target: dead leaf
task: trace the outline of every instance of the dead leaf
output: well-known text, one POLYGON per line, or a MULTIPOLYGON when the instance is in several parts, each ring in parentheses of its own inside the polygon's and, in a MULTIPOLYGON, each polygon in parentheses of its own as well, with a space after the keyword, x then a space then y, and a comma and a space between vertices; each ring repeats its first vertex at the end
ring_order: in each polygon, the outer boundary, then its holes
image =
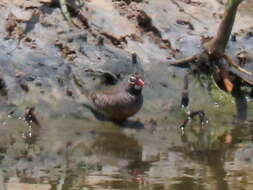
POLYGON ((227 92, 231 93, 233 89, 233 84, 228 78, 224 78, 223 81, 227 92))
POLYGON ((233 89, 234 86, 230 79, 230 77, 228 71, 224 69, 221 69, 221 76, 223 80, 223 83, 227 92, 231 93, 233 89))
POLYGON ((225 137, 225 143, 227 144, 231 144, 233 140, 232 136, 229 134, 228 133, 225 137))

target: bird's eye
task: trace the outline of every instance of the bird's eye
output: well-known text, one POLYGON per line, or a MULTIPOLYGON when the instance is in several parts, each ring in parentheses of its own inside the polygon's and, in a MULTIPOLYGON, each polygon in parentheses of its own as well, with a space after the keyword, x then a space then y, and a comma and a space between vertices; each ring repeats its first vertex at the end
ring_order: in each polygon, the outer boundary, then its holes
POLYGON ((132 76, 130 76, 129 81, 133 83, 134 82, 136 81, 136 77, 132 76))

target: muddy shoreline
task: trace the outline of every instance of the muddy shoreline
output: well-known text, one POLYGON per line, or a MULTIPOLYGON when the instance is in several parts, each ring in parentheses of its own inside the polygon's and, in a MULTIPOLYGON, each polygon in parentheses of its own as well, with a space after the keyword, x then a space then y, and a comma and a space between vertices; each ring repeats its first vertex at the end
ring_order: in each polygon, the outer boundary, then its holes
MULTIPOLYGON (((81 18, 73 14, 74 25, 65 20, 57 3, 47 0, 0 0, 0 48, 0 67, 1 78, 5 85, 0 82, 0 183, 4 189, 166 189, 216 189, 252 189, 252 126, 250 122, 243 124, 235 123, 236 112, 234 102, 222 96, 214 100, 195 78, 189 76, 190 110, 204 110, 209 120, 207 128, 201 128, 196 119, 183 135, 178 127, 186 115, 182 111, 180 105, 184 77, 186 70, 167 66, 170 61, 192 55, 201 49, 201 38, 207 35, 211 36, 215 33, 224 5, 223 1, 185 1, 181 0, 123 1, 94 0, 86 1, 81 9, 81 18), (99 121, 83 105, 88 101, 80 92, 74 79, 75 75, 82 80, 87 88, 94 89, 100 85, 100 80, 90 76, 86 71, 99 69, 112 72, 123 80, 134 71, 130 56, 133 52, 137 53, 141 64, 139 70, 144 73, 146 87, 143 89, 144 105, 141 111, 130 119, 124 126, 116 125, 109 121, 99 121), (27 121, 25 114, 30 107, 35 107, 35 113, 40 125, 35 126, 27 121)), ((233 33, 237 39, 229 42, 227 50, 232 56, 247 50, 247 69, 252 69, 253 46, 252 27, 252 0, 245 0, 239 10, 233 33)), ((249 100, 248 122, 252 120, 252 104, 249 100)))

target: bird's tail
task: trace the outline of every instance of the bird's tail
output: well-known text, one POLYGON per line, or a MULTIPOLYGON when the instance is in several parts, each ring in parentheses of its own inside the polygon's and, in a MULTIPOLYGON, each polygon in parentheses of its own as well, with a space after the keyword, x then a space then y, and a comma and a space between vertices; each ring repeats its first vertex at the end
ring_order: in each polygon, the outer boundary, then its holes
POLYGON ((73 75, 73 79, 75 84, 79 90, 81 94, 85 95, 88 99, 90 95, 90 90, 85 87, 85 82, 82 80, 81 79, 79 76, 75 75, 73 75))
POLYGON ((137 74, 142 76, 143 78, 144 76, 144 70, 142 66, 142 64, 140 58, 137 54, 137 52, 136 54, 135 52, 131 54, 132 62, 133 72, 132 70, 133 74, 137 74))

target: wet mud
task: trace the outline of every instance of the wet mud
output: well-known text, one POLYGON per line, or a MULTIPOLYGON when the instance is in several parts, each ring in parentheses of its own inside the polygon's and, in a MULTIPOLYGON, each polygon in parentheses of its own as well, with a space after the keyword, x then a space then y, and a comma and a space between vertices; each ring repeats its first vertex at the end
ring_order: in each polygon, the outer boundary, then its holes
MULTIPOLYGON (((0 167, 0 187, 7 190, 30 189, 52 190, 85 189, 195 189, 200 190, 207 189, 225 190, 252 189, 252 156, 253 152, 252 109, 251 97, 248 98, 247 120, 241 124, 237 120, 236 101, 229 95, 221 94, 214 98, 203 84, 195 77, 189 76, 188 92, 189 99, 188 106, 191 111, 203 110, 208 121, 202 126, 197 116, 183 131, 179 127, 188 116, 181 107, 181 98, 186 70, 168 66, 170 61, 189 56, 201 50, 201 39, 215 34, 224 6, 224 1, 186 1, 182 0, 174 1, 161 0, 157 1, 116 1, 98 0, 86 1, 81 9, 81 17, 71 11, 75 25, 65 20, 57 2, 50 1, 0 0, 0 28, 0 167), (98 120, 85 105, 88 101, 86 97, 80 93, 80 86, 90 89, 97 89, 104 85, 104 81, 90 73, 93 69, 112 73, 119 80, 126 80, 127 76, 137 71, 145 77, 145 86, 143 90, 144 104, 140 112, 121 124, 98 120), (132 52, 138 55, 137 67, 132 62, 132 52)), ((240 7, 236 20, 232 38, 229 42, 227 51, 247 69, 252 70, 253 43, 252 12, 252 0, 246 0, 240 7)))

